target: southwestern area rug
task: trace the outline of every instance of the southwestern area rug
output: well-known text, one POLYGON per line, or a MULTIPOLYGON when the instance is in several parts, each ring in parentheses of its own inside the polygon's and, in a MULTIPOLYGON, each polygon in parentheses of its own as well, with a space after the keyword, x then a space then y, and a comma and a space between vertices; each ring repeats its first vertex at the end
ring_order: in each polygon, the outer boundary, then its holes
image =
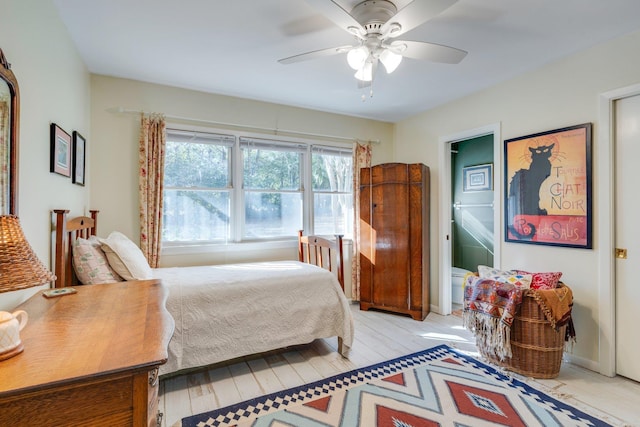
POLYGON ((487 426, 611 426, 609 424, 550 396, 475 359, 444 345, 368 367, 355 370, 313 383, 269 395, 217 410, 182 419, 182 427, 235 426, 309 427, 346 426, 378 427, 487 426))

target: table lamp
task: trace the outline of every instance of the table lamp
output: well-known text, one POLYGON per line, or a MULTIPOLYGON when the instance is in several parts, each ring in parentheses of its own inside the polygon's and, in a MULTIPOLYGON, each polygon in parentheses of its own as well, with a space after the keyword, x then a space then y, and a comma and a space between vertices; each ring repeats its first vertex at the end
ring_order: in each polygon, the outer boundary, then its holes
MULTIPOLYGON (((0 220, 0 293, 22 289, 45 284, 55 280, 55 276, 40 261, 27 241, 21 228, 18 217, 14 215, 1 215, 0 220)), ((0 361, 9 358, 21 353, 24 348, 19 336, 19 332, 27 322, 27 314, 23 311, 19 310, 12 313, 0 311, 0 361)))

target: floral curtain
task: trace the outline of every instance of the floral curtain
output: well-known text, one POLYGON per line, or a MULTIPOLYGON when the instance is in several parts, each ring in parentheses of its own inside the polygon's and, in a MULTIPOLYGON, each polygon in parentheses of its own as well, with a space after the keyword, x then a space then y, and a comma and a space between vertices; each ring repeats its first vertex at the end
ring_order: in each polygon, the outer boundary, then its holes
POLYGON ((355 301, 360 299, 360 259, 359 255, 360 245, 360 206, 359 202, 360 198, 360 168, 371 167, 371 143, 364 144, 356 143, 354 150, 353 161, 353 176, 354 214, 354 232, 352 260, 352 297, 355 301))
POLYGON ((10 182, 9 181, 9 142, 9 127, 10 97, 0 95, 0 214, 5 215, 9 213, 9 202, 8 198, 10 182))
POLYGON ((162 227, 163 193, 164 166, 166 138, 164 116, 160 114, 152 114, 148 115, 142 114, 139 147, 139 188, 140 210, 140 247, 152 268, 158 267, 161 247, 162 227))

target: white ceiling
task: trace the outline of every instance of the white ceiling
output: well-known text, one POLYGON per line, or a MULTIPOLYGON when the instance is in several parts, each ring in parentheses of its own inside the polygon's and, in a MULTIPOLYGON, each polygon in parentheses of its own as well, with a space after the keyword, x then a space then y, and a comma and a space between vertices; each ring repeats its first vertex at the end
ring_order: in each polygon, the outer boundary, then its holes
MULTIPOLYGON (((203 91, 394 122, 480 90, 612 38, 640 29, 640 0, 461 0, 430 21, 402 35, 401 39, 424 41, 451 46, 470 52, 460 64, 452 65, 405 59, 391 76, 379 69, 373 84, 373 97, 369 97, 369 90, 360 90, 343 54, 287 65, 278 64, 278 59, 309 51, 354 43, 354 38, 302 0, 53 0, 81 55, 92 73, 144 81, 203 91)), ((337 0, 348 11, 359 0, 337 0)), ((396 0, 398 8, 408 4, 410 0, 396 0)))

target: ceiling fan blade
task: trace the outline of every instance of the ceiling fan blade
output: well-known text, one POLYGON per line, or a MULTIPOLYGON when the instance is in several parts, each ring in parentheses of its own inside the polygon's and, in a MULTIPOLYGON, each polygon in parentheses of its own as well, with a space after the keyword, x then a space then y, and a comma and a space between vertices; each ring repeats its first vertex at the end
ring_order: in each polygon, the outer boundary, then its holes
POLYGON ((343 46, 323 49, 304 53, 277 60, 280 64, 288 64, 305 61, 318 58, 320 57, 329 56, 346 52, 354 47, 350 45, 343 46))
POLYGON ((459 0, 414 0, 399 11, 386 22, 381 28, 381 33, 386 37, 396 37, 411 30, 416 27, 433 18, 456 3, 459 0), (393 24, 400 24, 399 28, 393 24))
POLYGON ((456 64, 462 61, 468 52, 452 47, 426 42, 398 40, 391 43, 390 46, 393 51, 400 54, 405 57, 443 63, 456 64))
POLYGON ((334 1, 330 0, 307 0, 307 2, 344 30, 361 38, 366 34, 366 31, 362 25, 347 11, 344 8, 334 1))

